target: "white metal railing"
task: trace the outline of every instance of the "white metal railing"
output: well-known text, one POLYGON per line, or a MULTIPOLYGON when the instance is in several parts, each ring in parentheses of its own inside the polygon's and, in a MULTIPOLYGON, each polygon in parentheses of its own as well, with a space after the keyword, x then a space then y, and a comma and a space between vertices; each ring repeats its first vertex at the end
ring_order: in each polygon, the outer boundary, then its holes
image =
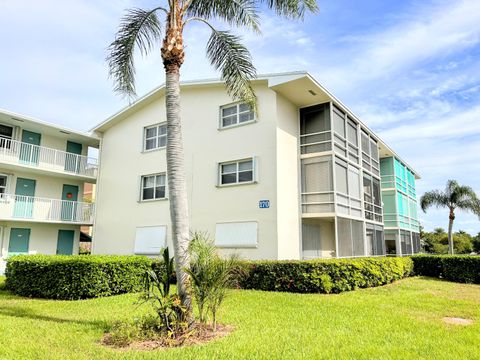
POLYGON ((51 222, 60 222, 89 224, 93 224, 94 208, 94 204, 67 200, 51 199, 9 194, 0 194, 0 219, 13 220, 22 219, 29 220, 51 222))
POLYGON ((97 159, 85 156, 45 147, 22 142, 3 137, 0 137, 0 161, 8 163, 23 165, 34 166, 43 169, 70 173, 92 177, 97 177, 98 165, 97 159))

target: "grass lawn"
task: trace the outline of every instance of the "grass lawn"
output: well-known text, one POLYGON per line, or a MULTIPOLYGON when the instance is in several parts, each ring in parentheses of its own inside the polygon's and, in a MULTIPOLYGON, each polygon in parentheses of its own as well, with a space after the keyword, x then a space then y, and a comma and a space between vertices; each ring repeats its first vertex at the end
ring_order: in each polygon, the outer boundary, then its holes
POLYGON ((0 359, 195 359, 298 359, 302 358, 317 359, 419 359, 480 359, 478 348, 480 337, 480 286, 459 284, 424 278, 409 278, 387 286, 334 295, 294 294, 238 290, 232 290, 220 314, 220 322, 232 325, 237 329, 229 336, 201 346, 149 352, 112 350, 98 344, 103 333, 115 320, 131 319, 150 308, 133 306, 137 296, 132 294, 84 301, 57 301, 20 298, 0 289, 0 359), (474 319, 474 324, 469 326, 449 325, 442 322, 444 316, 474 319))

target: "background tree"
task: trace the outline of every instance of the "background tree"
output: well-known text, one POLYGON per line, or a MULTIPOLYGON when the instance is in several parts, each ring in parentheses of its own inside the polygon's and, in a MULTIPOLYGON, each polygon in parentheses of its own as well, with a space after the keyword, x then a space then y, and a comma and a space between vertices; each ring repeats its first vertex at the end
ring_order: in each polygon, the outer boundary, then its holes
POLYGON ((185 58, 183 33, 185 26, 196 21, 205 25, 212 31, 206 47, 207 56, 214 68, 219 70, 228 92, 234 99, 246 102, 256 110, 256 97, 250 82, 256 75, 249 51, 240 43, 240 38, 229 31, 218 30, 212 23, 222 22, 231 26, 244 27, 255 32, 260 32, 260 17, 259 7, 263 6, 273 10, 277 15, 293 19, 302 19, 307 11, 314 12, 318 10, 316 0, 164 0, 152 9, 147 10, 136 8, 128 10, 122 20, 115 40, 110 44, 108 57, 109 73, 115 83, 115 91, 130 97, 135 96, 135 78, 134 51, 137 47, 142 55, 150 52, 155 45, 161 45, 161 53, 165 74, 165 91, 167 130, 167 174, 172 232, 176 264, 178 292, 183 303, 191 315, 191 297, 189 293, 189 278, 185 270, 189 264, 189 228, 188 209, 180 112, 180 70, 185 58), (163 15, 163 22, 159 19, 158 14, 163 15))
POLYGON ((473 247, 473 251, 477 253, 478 254, 480 254, 480 231, 475 238, 474 236, 472 247, 473 247))
MULTIPOLYGON (((440 254, 448 254, 448 236, 444 229, 440 228, 436 228, 433 232, 422 232, 422 241, 424 248, 425 252, 429 253, 440 254)), ((474 238, 469 234, 464 231, 460 230, 453 234, 454 252, 460 254, 468 254, 472 252, 474 245, 474 238)))
POLYGON ((444 192, 437 190, 427 192, 421 197, 420 202, 422 210, 425 212, 429 207, 434 206, 438 208, 449 208, 448 249, 449 254, 454 254, 454 247, 452 235, 453 223, 455 219, 455 209, 470 211, 480 216, 480 202, 472 188, 468 186, 460 186, 456 180, 448 180, 444 192))

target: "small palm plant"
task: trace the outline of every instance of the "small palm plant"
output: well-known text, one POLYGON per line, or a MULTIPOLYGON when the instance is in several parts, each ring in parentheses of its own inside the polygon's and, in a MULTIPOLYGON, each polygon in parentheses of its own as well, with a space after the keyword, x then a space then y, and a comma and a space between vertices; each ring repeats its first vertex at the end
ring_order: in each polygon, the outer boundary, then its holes
POLYGON ((420 202, 421 207, 424 212, 430 207, 434 206, 438 208, 449 208, 449 214, 448 240, 449 250, 449 254, 454 254, 453 238, 452 235, 453 225, 455 218, 455 209, 470 211, 480 216, 480 201, 473 189, 471 187, 459 185, 457 181, 448 179, 445 191, 435 190, 427 192, 421 197, 420 202))
POLYGON ((187 270, 192 280, 192 288, 199 312, 199 321, 204 324, 207 322, 207 312, 211 313, 213 331, 216 331, 217 325, 217 313, 226 295, 227 289, 233 285, 235 281, 236 257, 232 256, 227 259, 222 259, 218 254, 215 246, 212 240, 204 233, 195 233, 192 238, 190 246, 191 262, 190 266, 187 270))
POLYGON ((158 317, 160 322, 158 332, 162 332, 166 333, 168 337, 176 337, 183 334, 188 329, 188 323, 186 317, 186 308, 182 305, 178 295, 170 293, 170 284, 174 271, 174 258, 170 258, 168 248, 165 248, 162 254, 163 259, 160 274, 153 270, 148 270, 145 275, 144 280, 144 289, 141 298, 141 302, 147 302, 151 304, 158 317))

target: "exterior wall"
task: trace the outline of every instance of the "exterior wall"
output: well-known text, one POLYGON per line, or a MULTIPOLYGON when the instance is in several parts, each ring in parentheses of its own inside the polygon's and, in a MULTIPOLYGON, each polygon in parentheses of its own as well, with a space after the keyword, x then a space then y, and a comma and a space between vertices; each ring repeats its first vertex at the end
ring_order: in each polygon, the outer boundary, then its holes
POLYGON ((58 231, 61 230, 75 230, 73 249, 73 254, 78 254, 78 247, 80 230, 79 226, 73 225, 49 224, 36 223, 26 222, 0 221, 0 227, 2 231, 0 239, 0 247, 2 257, 8 257, 8 251, 11 228, 27 228, 31 230, 29 245, 29 254, 43 254, 52 255, 56 254, 57 247, 58 231))
POLYGON ((276 132, 277 142, 276 159, 277 171, 276 175, 277 183, 277 221, 278 255, 278 259, 300 259, 301 245, 301 236, 300 225, 301 221, 300 204, 300 178, 299 155, 299 129, 298 108, 286 99, 280 95, 277 95, 277 128, 276 132))
MULTIPOLYGON (((181 105, 190 219, 191 231, 205 231, 214 237, 217 223, 248 221, 258 221, 258 246, 254 248, 223 248, 224 253, 237 253, 242 257, 256 259, 278 259, 277 234, 276 149, 276 94, 265 86, 259 86, 255 89, 258 97, 258 118, 256 122, 227 129, 219 129, 219 107, 232 102, 222 86, 203 88, 182 88, 181 105), (258 183, 218 187, 218 163, 252 157, 257 159, 258 183), (270 209, 260 209, 258 202, 263 199, 270 199, 270 209)), ((139 202, 141 176, 166 171, 165 148, 142 153, 144 127, 166 121, 164 99, 162 98, 140 109, 108 130, 103 135, 100 159, 102 166, 98 181, 96 221, 93 246, 93 253, 133 254, 136 227, 167 225, 167 244, 171 246, 168 200, 139 202)), ((282 250, 282 257, 286 254, 291 250, 282 250)))

